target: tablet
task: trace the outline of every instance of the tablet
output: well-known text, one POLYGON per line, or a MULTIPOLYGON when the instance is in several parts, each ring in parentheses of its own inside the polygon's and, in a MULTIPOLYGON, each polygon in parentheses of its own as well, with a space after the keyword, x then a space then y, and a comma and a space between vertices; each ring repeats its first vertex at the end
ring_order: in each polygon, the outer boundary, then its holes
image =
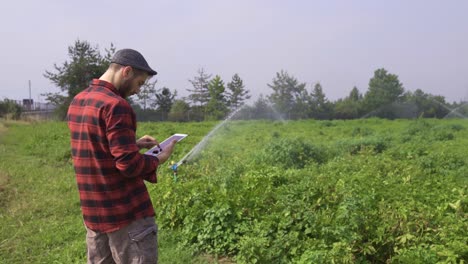
POLYGON ((189 135, 185 134, 174 134, 159 144, 161 145, 157 146, 157 145, 145 152, 146 155, 150 155, 155 156, 159 155, 168 144, 174 140, 177 140, 178 143, 180 141, 189 135))

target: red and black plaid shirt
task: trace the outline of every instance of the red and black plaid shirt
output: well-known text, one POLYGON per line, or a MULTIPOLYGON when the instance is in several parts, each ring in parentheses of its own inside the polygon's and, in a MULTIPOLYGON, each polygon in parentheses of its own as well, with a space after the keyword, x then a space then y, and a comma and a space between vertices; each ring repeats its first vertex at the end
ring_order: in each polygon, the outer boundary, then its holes
POLYGON ((72 155, 84 221, 87 227, 97 232, 111 232, 119 229, 129 224, 136 219, 155 215, 154 210, 144 180, 155 183, 158 164, 158 158, 141 154, 136 144, 136 119, 134 111, 126 100, 120 96, 116 88, 111 84, 102 80, 94 79, 88 88, 76 95, 69 108, 67 118, 71 136, 72 155))

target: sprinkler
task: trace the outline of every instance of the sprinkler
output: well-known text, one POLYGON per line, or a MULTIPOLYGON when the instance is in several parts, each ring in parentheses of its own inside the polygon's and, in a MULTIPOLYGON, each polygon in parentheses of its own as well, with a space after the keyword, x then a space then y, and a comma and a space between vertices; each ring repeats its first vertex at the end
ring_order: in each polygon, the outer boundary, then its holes
POLYGON ((171 161, 171 165, 170 169, 171 168, 173 172, 173 181, 176 182, 177 182, 178 179, 177 174, 178 163, 176 163, 173 161, 171 161))
MULTIPOLYGON (((201 142, 198 144, 192 149, 178 162, 174 164, 172 163, 174 163, 172 160, 171 165, 171 169, 174 165, 176 169, 178 169, 176 168, 186 162, 187 158, 191 156, 191 155, 194 151, 199 149, 199 146, 201 142)), ((203 140, 202 141, 203 143, 203 140)))

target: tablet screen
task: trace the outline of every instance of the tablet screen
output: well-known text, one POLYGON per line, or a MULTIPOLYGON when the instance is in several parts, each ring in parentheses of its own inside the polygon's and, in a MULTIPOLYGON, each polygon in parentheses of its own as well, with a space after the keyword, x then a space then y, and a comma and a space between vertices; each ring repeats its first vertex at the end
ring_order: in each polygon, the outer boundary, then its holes
POLYGON ((161 142, 159 147, 157 146, 155 146, 144 153, 147 155, 149 155, 156 156, 160 154, 168 144, 174 140, 178 140, 176 141, 178 142, 187 136, 187 134, 175 134, 173 135, 161 142))

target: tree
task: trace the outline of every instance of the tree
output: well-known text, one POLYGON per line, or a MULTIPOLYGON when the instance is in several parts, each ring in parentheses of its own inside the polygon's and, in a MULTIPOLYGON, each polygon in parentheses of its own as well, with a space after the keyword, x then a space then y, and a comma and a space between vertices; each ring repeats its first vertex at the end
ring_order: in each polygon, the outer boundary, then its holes
POLYGON ((247 100, 251 98, 251 97, 248 90, 244 89, 245 87, 242 80, 237 73, 232 77, 232 81, 227 84, 227 86, 228 90, 226 91, 228 104, 232 111, 243 105, 245 100, 247 100))
POLYGON ((155 103, 153 98, 156 94, 156 90, 155 86, 157 82, 157 78, 152 82, 147 82, 141 87, 140 91, 136 96, 137 100, 134 100, 143 107, 143 111, 146 111, 148 105, 149 106, 150 106, 155 103))
POLYGON ((224 83, 219 75, 217 75, 208 83, 209 95, 209 100, 206 107, 206 113, 209 113, 205 117, 205 119, 213 120, 212 119, 216 120, 224 118, 227 113, 228 113, 228 109, 226 99, 224 94, 225 90, 224 83))
POLYGON ((173 104, 169 113, 169 120, 174 121, 188 121, 189 117, 186 118, 187 114, 189 113, 190 107, 188 103, 184 100, 180 99, 179 100, 175 100, 173 104))
POLYGON ((191 93, 188 97, 191 102, 195 105, 198 105, 204 107, 208 103, 209 99, 209 93, 208 84, 211 78, 210 74, 205 73, 205 70, 202 68, 197 71, 198 75, 196 76, 191 80, 188 81, 193 85, 193 89, 186 89, 191 93))
POLYGON ((74 45, 68 47, 68 55, 70 60, 65 62, 60 66, 54 63, 54 71, 46 71, 44 76, 54 84, 60 88, 61 92, 65 92, 65 95, 58 93, 45 93, 46 100, 57 106, 59 117, 64 118, 69 104, 74 96, 87 87, 92 79, 101 76, 107 69, 110 63, 111 57, 115 51, 115 47, 111 44, 110 48, 105 50, 105 54, 101 55, 98 46, 92 47, 89 42, 77 40, 74 45))
POLYGON ((332 108, 330 103, 326 97, 323 91, 322 87, 320 83, 316 83, 312 92, 310 96, 311 106, 311 116, 312 118, 321 119, 325 119, 330 117, 331 115, 332 108))
POLYGON ((362 94, 361 94, 356 86, 354 86, 349 95, 347 98, 352 101, 356 102, 362 100, 363 98, 362 94))
POLYGON ((445 117, 449 113, 451 109, 447 106, 448 104, 443 96, 435 96, 430 94, 424 93, 421 89, 417 89, 414 93, 408 92, 405 97, 407 102, 415 105, 417 109, 415 115, 419 117, 437 118, 441 118, 445 117))
POLYGON ((269 101, 272 103, 274 108, 282 113, 286 114, 289 119, 294 110, 297 111, 297 105, 298 99, 303 100, 304 96, 307 96, 307 92, 305 92, 306 83, 299 83, 297 79, 290 75, 286 72, 282 70, 281 72, 277 72, 272 84, 266 84, 273 89, 273 93, 268 97, 269 101))
POLYGON ((404 90, 403 86, 400 82, 397 75, 391 74, 382 68, 375 71, 374 76, 370 79, 369 84, 369 88, 365 95, 363 100, 364 110, 368 112, 375 112, 376 115, 382 117, 391 117, 393 116, 391 104, 395 102, 399 102, 402 97, 404 90))
POLYGON ((169 88, 165 87, 163 87, 160 92, 155 93, 156 99, 154 105, 156 108, 156 110, 162 114, 163 120, 167 119, 167 117, 171 109, 174 102, 174 99, 177 95, 177 93, 174 89, 174 92, 171 92, 169 88))
POLYGON ((438 118, 442 118, 446 117, 449 113, 453 113, 455 116, 464 118, 462 114, 461 117, 458 112, 454 111, 450 111, 452 110, 446 105, 449 105, 446 101, 444 96, 436 95, 429 95, 428 98, 432 103, 432 107, 433 117, 438 118))
POLYGON ((455 102, 454 101, 451 105, 450 103, 450 111, 448 114, 444 115, 444 119, 446 117, 451 117, 464 118, 464 119, 468 118, 468 100, 467 102, 465 98, 463 101, 455 102))
POLYGON ((0 117, 3 117, 7 119, 18 119, 21 117, 22 109, 20 105, 18 104, 13 100, 5 98, 3 101, 0 101, 0 117))
POLYGON ((358 87, 353 87, 353 88, 348 96, 344 99, 339 99, 339 100, 335 102, 334 111, 334 117, 340 119, 350 119, 359 118, 362 99, 362 95, 357 88, 358 87))
MULTIPOLYGON (((269 104, 268 99, 267 99, 261 94, 257 100, 255 101, 251 110, 252 114, 251 118, 254 119, 271 119, 275 113, 272 113, 272 109, 273 110, 269 104)), ((279 115, 278 118, 282 118, 279 115)))
POLYGON ((291 111, 288 115, 289 119, 304 119, 309 118, 310 115, 312 110, 311 105, 311 96, 307 90, 303 88, 303 90, 297 93, 294 98, 294 102, 292 106, 291 111))

